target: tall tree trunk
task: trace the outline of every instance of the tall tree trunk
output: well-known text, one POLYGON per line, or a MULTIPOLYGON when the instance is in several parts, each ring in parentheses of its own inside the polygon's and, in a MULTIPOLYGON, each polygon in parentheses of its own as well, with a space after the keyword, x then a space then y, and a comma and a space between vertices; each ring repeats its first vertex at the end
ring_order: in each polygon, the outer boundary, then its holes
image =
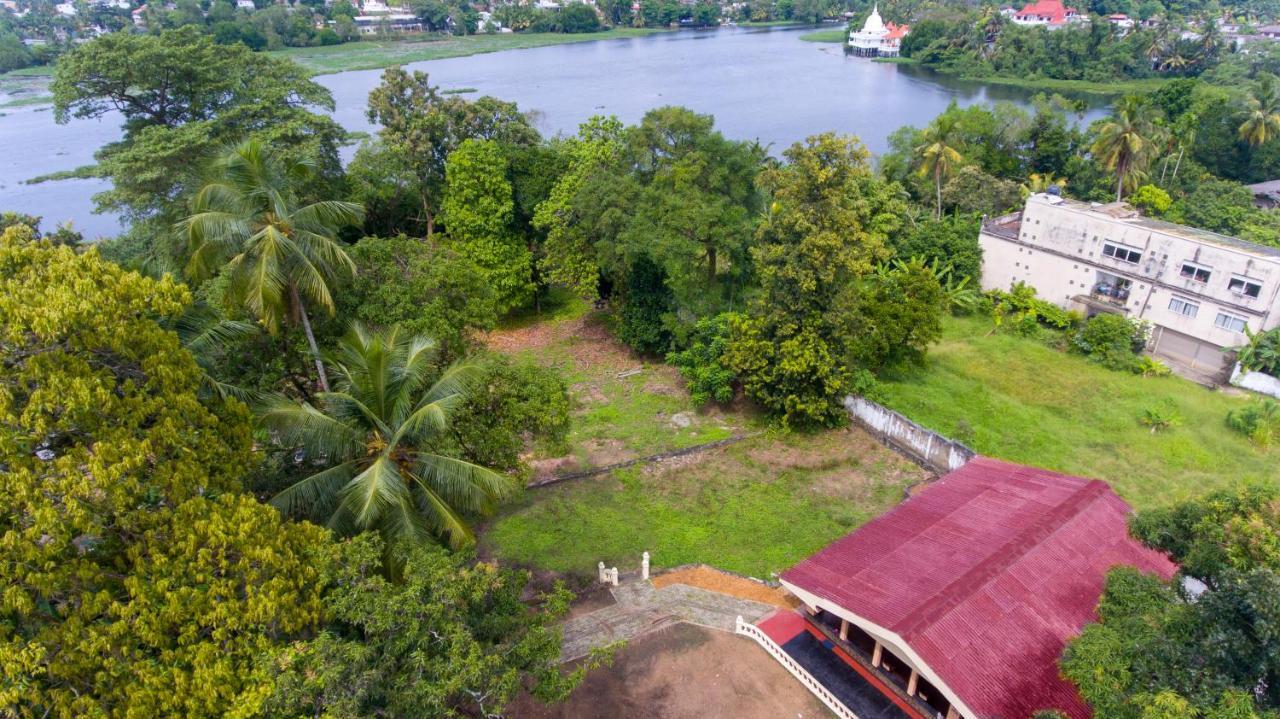
POLYGON ((291 284, 290 289, 291 297, 298 311, 311 352, 313 357, 322 391, 329 392, 330 387, 325 369, 304 303, 295 286, 291 284))
POLYGON ((1122 192, 1125 173, 1123 165, 1117 167, 1116 201, 1119 202, 1122 200, 1122 192))
POLYGON ((717 274, 717 251, 716 246, 712 245, 707 248, 708 269, 707 272, 707 278, 708 288, 715 285, 717 274))
POLYGON ((1162 159, 1162 168, 1161 172, 1160 181, 1161 185, 1163 185, 1165 179, 1165 175, 1168 168, 1168 157, 1166 154, 1162 159))
POLYGON ((1172 173, 1171 182, 1176 182, 1176 178, 1179 170, 1181 160, 1183 156, 1185 149, 1184 147, 1180 147, 1176 162, 1172 173))
POLYGON ((935 215, 935 219, 940 220, 941 218, 941 168, 939 164, 935 169, 936 208, 935 215))

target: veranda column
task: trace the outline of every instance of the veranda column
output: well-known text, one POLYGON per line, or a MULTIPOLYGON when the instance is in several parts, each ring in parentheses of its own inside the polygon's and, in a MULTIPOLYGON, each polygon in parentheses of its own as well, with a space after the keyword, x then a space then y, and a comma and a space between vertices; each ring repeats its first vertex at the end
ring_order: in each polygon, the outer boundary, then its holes
POLYGON ((879 668, 882 660, 882 645, 876 640, 872 657, 872 666, 875 668, 879 668))
POLYGON ((841 620, 840 631, 839 636, 842 641, 847 641, 848 637, 848 632, 849 622, 842 618, 841 620))
POLYGON ((907 688, 907 692, 908 696, 915 696, 918 686, 918 673, 914 668, 910 675, 907 688))

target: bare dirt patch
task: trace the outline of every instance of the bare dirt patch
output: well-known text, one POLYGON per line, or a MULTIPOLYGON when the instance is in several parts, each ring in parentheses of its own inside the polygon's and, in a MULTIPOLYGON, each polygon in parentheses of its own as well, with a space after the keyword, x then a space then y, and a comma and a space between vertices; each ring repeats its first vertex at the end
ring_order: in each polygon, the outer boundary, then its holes
POLYGON ((611 334, 605 324, 603 314, 597 312, 558 322, 544 322, 508 330, 495 330, 484 337, 485 344, 493 351, 508 353, 531 352, 535 354, 540 350, 561 350, 567 346, 576 369, 607 369, 618 373, 635 367, 642 362, 611 334))
POLYGON ((584 442, 582 446, 586 457, 586 465, 590 467, 600 467, 633 459, 638 456, 635 452, 627 449, 621 440, 613 439, 594 439, 584 442))
POLYGON ((710 717, 733 717, 737 719, 806 719, 832 716, 825 707, 760 647, 747 638, 681 623, 633 640, 617 654, 612 666, 595 669, 567 701, 550 707, 523 696, 510 708, 509 716, 518 719, 703 719, 710 717))
POLYGON ((799 603, 780 589, 736 575, 731 574, 706 566, 679 569, 664 573, 653 578, 652 583, 657 589, 674 584, 684 584, 731 596, 789 609, 797 607, 799 603))

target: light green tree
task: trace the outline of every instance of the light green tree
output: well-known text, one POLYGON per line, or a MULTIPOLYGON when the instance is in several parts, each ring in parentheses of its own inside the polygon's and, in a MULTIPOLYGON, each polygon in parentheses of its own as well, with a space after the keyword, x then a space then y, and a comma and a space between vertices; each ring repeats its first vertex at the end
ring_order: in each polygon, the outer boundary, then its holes
POLYGON ((254 716, 270 691, 273 677, 259 669, 262 654, 314 630, 323 613, 320 576, 326 542, 322 529, 284 522, 277 511, 237 492, 241 473, 253 463, 249 416, 242 404, 201 397, 202 372, 176 335, 161 326, 180 317, 191 298, 186 288, 168 278, 153 280, 103 261, 94 248, 82 254, 35 240, 31 233, 15 226, 0 238, 0 537, 0 715, 60 717, 191 716, 254 716))
POLYGON ((302 513, 326 522, 333 529, 344 534, 377 529, 390 545, 400 539, 419 544, 434 535, 459 548, 474 539, 464 513, 485 513, 514 489, 512 480, 496 472, 436 451, 456 409, 466 400, 468 382, 477 370, 468 362, 456 364, 441 372, 436 367, 433 341, 392 328, 374 332, 356 324, 341 341, 333 359, 337 378, 335 391, 319 394, 319 407, 278 397, 268 402, 260 420, 285 446, 299 446, 313 459, 331 465, 284 490, 271 501, 284 511, 302 513))
POLYGON ((507 179, 507 162, 500 146, 494 141, 469 139, 462 142, 448 157, 445 168, 446 188, 440 214, 448 232, 451 246, 481 269, 496 295, 499 314, 529 303, 533 290, 531 253, 512 229, 514 203, 511 183, 507 179))
POLYGON ((301 323, 312 353, 321 387, 327 392, 330 386, 309 318, 307 302, 318 306, 330 314, 334 314, 333 285, 354 271, 354 264, 335 237, 338 228, 360 222, 363 210, 358 204, 329 200, 303 204, 300 198, 301 186, 311 176, 311 165, 285 158, 255 140, 249 140, 223 156, 213 166, 210 178, 190 200, 190 215, 176 226, 185 239, 189 256, 185 270, 191 279, 202 280, 221 270, 229 274, 228 302, 244 306, 273 335, 285 321, 301 323))

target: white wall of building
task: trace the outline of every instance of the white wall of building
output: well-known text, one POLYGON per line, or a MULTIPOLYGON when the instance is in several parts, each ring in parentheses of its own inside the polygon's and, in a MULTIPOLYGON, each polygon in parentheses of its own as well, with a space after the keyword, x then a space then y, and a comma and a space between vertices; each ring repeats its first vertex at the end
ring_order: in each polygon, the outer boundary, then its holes
POLYGON ((985 228, 981 235, 984 289, 1007 289, 1018 281, 1035 287, 1039 296, 1063 307, 1092 313, 1097 306, 1079 300, 1091 295, 1100 278, 1113 277, 1129 280, 1129 293, 1123 302, 1111 297, 1111 304, 1123 304, 1123 313, 1220 348, 1239 346, 1247 339, 1242 330, 1232 324, 1241 319, 1255 332, 1280 325, 1280 252, 1219 235, 1150 220, 1113 205, 1098 207, 1039 193, 1028 198, 1015 239, 985 228), (1185 265, 1209 273, 1205 281, 1183 276, 1185 265), (1256 298, 1241 291, 1243 282, 1258 288, 1256 298), (1121 249, 1125 259, 1110 256, 1106 246, 1121 249))

